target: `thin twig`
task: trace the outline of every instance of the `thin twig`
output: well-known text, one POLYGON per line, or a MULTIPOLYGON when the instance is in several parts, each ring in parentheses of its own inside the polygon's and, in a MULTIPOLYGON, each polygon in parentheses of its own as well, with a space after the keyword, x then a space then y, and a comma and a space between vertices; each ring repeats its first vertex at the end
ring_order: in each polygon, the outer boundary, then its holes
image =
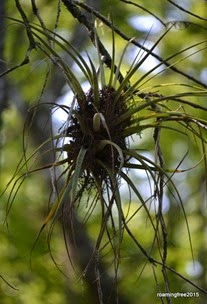
POLYGON ((199 19, 207 21, 207 18, 205 18, 191 12, 192 11, 187 10, 173 1, 172 0, 168 0, 166 1, 172 4, 172 5, 176 7, 182 11, 183 11, 188 14, 193 16, 194 17, 198 18, 199 19))
POLYGON ((131 1, 123 0, 119 0, 122 2, 133 5, 137 7, 142 9, 144 11, 148 13, 152 16, 156 18, 164 27, 166 26, 164 22, 157 16, 152 12, 147 9, 147 8, 140 5, 131 1))

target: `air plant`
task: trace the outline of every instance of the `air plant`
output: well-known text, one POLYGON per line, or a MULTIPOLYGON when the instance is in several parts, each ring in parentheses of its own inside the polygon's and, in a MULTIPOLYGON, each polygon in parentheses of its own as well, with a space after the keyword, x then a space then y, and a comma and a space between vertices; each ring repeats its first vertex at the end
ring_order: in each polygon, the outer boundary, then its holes
MULTIPOLYGON (((87 222, 97 206, 101 209, 100 220, 100 229, 96 237, 96 241, 91 259, 88 263, 95 259, 102 249, 108 246, 113 250, 115 274, 117 279, 120 260, 121 249, 124 233, 128 234, 145 258, 153 265, 161 265, 163 269, 163 274, 166 281, 167 257, 167 233, 162 208, 164 188, 171 184, 180 202, 185 217, 185 210, 172 178, 175 174, 183 171, 179 168, 166 168, 160 144, 161 128, 167 128, 173 132, 183 132, 182 128, 194 135, 205 145, 206 141, 202 133, 207 129, 207 120, 185 112, 182 107, 171 110, 169 102, 173 100, 176 104, 186 104, 193 109, 199 106, 183 98, 207 95, 206 89, 198 86, 183 84, 176 85, 188 88, 183 92, 167 96, 161 94, 162 87, 171 86, 175 84, 161 84, 148 90, 144 85, 150 83, 152 71, 161 66, 162 62, 138 79, 135 77, 138 69, 148 58, 158 44, 171 29, 168 28, 147 53, 140 49, 126 74, 122 74, 122 65, 128 48, 133 40, 129 41, 123 51, 120 59, 116 59, 115 38, 114 32, 112 30, 112 54, 110 66, 106 67, 107 58, 101 55, 99 42, 95 36, 95 43, 97 51, 98 65, 94 64, 93 60, 88 54, 86 59, 67 41, 56 33, 55 34, 36 25, 30 24, 29 31, 35 42, 36 48, 40 49, 52 62, 60 68, 73 94, 73 100, 67 106, 53 105, 61 108, 68 114, 68 119, 59 133, 54 135, 44 143, 30 156, 25 156, 23 161, 12 180, 26 167, 28 171, 20 177, 25 178, 27 174, 48 168, 59 168, 60 172, 59 176, 55 181, 56 185, 62 184, 61 189, 57 191, 56 199, 51 205, 40 232, 51 222, 51 231, 56 219, 62 218, 63 222, 70 221, 72 226, 74 215, 88 195, 87 205, 91 204, 87 218, 87 222), (133 234, 130 228, 130 221, 141 209, 145 212, 153 231, 153 241, 150 250, 146 250, 133 234), (154 144, 156 157, 154 161, 148 158, 137 149, 132 148, 130 138, 136 134, 141 135, 147 129, 154 130, 154 144), (154 184, 150 197, 144 199, 135 182, 127 173, 132 171, 146 171, 149 179, 149 188, 154 184), (51 142, 52 148, 48 153, 55 152, 57 156, 56 162, 35 169, 33 165, 28 169, 32 159, 36 157, 49 142, 51 142), (73 59, 90 85, 88 92, 83 91, 82 85, 75 73, 64 61, 61 57, 60 52, 56 51, 56 47, 65 52, 73 59), (120 188, 123 181, 127 183, 130 192, 135 194, 137 202, 137 209, 131 214, 126 212, 120 188), (148 203, 154 200, 159 201, 153 217, 148 203), (160 259, 155 259, 151 253, 156 245, 159 249, 160 259)), ((10 196, 8 206, 9 210, 16 195, 17 184, 21 179, 17 178, 10 196)), ((187 218, 186 220, 190 244, 191 240, 187 218)), ((76 232, 71 227, 71 233, 75 239, 76 232)), ((206 107, 200 107, 201 111, 206 111, 206 107)), ((177 53, 169 58, 176 59, 177 53)))

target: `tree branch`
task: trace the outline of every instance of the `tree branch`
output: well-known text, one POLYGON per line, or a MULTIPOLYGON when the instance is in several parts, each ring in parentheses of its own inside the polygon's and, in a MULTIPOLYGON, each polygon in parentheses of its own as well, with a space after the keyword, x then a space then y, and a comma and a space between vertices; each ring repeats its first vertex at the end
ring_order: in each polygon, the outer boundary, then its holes
MULTIPOLYGON (((83 8, 98 18, 105 24, 112 29, 121 37, 125 40, 128 41, 132 40, 131 41, 132 44, 140 48, 144 51, 145 51, 151 55, 160 62, 173 71, 198 84, 206 88, 207 88, 207 84, 206 84, 192 76, 173 66, 166 60, 161 57, 155 53, 154 52, 150 52, 150 50, 142 44, 141 44, 130 37, 126 35, 122 32, 113 24, 113 27, 111 23, 111 22, 98 12, 91 7, 82 2, 76 1, 63 0, 61 1, 65 2, 68 9, 70 8, 70 3, 68 2, 73 2, 73 6, 75 6, 74 3, 83 8)), ((84 19, 85 18, 77 18, 78 15, 75 14, 74 17, 79 20, 79 22, 83 23, 90 32, 90 29, 84 19)), ((111 67, 110 62, 111 64, 110 58, 102 52, 102 47, 100 47, 100 51, 102 55, 106 56, 107 59, 106 64, 109 68, 111 67)), ((77 9, 76 7, 76 11, 77 13, 77 9)))

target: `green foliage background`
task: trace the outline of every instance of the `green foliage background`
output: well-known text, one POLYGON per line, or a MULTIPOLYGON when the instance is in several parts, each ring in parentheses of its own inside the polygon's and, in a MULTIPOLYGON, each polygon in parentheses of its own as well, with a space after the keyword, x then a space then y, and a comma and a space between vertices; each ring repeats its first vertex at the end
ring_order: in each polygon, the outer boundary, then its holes
MULTIPOLYGON (((31 254, 32 246, 46 214, 49 189, 44 173, 36 173, 28 177, 19 191, 7 220, 8 228, 5 224, 5 213, 10 187, 1 198, 0 215, 2 224, 0 230, 0 295, 0 303, 38 304, 92 303, 91 295, 84 280, 78 280, 69 263, 60 226, 56 226, 51 245, 51 250, 57 264, 66 276, 59 271, 51 258, 44 232, 31 254), (5 280, 15 288, 10 287, 5 280)), ((193 261, 185 219, 178 201, 170 193, 174 189, 168 189, 165 194, 168 199, 169 208, 165 215, 168 231, 169 244, 168 261, 172 268, 206 290, 207 283, 207 235, 206 169, 202 160, 203 148, 192 134, 186 142, 185 127, 182 135, 172 131, 169 137, 169 130, 162 130, 161 144, 167 168, 176 168, 183 158, 181 169, 194 168, 183 173, 175 174, 173 180, 181 194, 187 217, 191 235, 195 260, 202 266, 202 271, 197 275, 189 275, 187 268, 188 263, 193 261)), ((6 76, 8 81, 8 105, 2 114, 1 133, 1 143, 0 191, 2 192, 11 178, 19 160, 22 156, 23 140, 23 128, 28 106, 32 106, 39 102, 46 75, 49 69, 49 81, 53 76, 54 68, 40 52, 33 50, 30 56, 30 63, 21 67, 6 76)), ((130 238, 126 236, 122 250, 120 289, 130 304, 162 303, 156 296, 158 283, 161 292, 164 288, 159 267, 155 267, 157 282, 152 275, 152 266, 145 263, 145 257, 138 253, 130 238)), ((158 4, 152 1, 135 1, 158 16, 167 23, 173 20, 192 22, 199 25, 191 25, 184 29, 174 29, 164 38, 159 47, 159 54, 164 58, 206 38, 207 20, 200 20, 172 6, 169 2, 161 0, 158 4)), ((112 13, 114 24, 127 35, 140 40, 146 39, 154 43, 163 30, 153 33, 145 31, 135 29, 128 23, 131 16, 142 17, 149 14, 134 6, 117 0, 111 1, 101 1, 99 10, 106 18, 112 13)), ((25 56, 28 46, 25 29, 14 21, 6 20, 4 58, 7 68, 20 64, 25 56)), ((207 84, 207 71, 206 60, 207 56, 206 43, 194 48, 196 54, 182 61, 186 54, 181 54, 176 67, 207 84), (197 52, 203 46, 204 50, 197 52)), ((175 85, 165 85, 171 83, 183 83, 184 77, 178 74, 174 74, 167 70, 154 77, 141 88, 148 93, 158 85, 157 91, 168 95, 183 91, 183 87, 175 85)), ((152 232, 143 213, 139 212, 136 218, 132 219, 130 227, 138 240, 148 248, 152 241, 152 232)), ((48 28, 54 29, 57 15, 57 2, 45 1, 37 1, 40 14, 48 28)), ((69 14, 65 7, 61 4, 61 12, 57 32, 68 38, 73 37, 77 22, 69 14)), ((134 143, 135 147, 153 156, 153 130, 146 130, 134 143)), ((180 278, 169 274, 171 292, 197 291, 195 288, 180 278)), ((207 5, 205 1, 191 0, 184 6, 199 17, 207 18, 207 5)), ((111 31, 99 20, 96 29, 109 52, 111 52, 111 31)), ((97 210, 86 227, 89 237, 93 239, 99 226, 99 214, 97 210)), ((173 303, 205 303, 207 296, 200 293, 200 298, 172 299, 173 303)), ((6 5, 6 16, 14 18, 20 17, 13 1, 7 0, 6 5)), ((148 191, 147 179, 135 174, 134 179, 143 192, 148 191)), ((30 21, 38 22, 31 10, 31 2, 22 1, 23 6, 30 21)), ((118 58, 127 42, 116 34, 116 51, 118 58)), ((53 102, 50 91, 51 85, 48 80, 42 102, 53 102)), ((206 107, 206 98, 194 97, 189 100, 206 107)), ((193 109, 186 105, 183 110, 200 116, 199 109, 193 109)), ((83 47, 92 55, 94 50, 88 39, 83 47)), ((110 253, 106 253, 105 261, 110 273, 110 253)), ((35 138, 28 138, 31 150, 35 147, 36 142, 35 138)), ((129 54, 123 68, 127 70, 132 59, 129 54)), ((136 210, 137 201, 132 198, 130 210, 136 210)), ((134 77, 139 77, 146 72, 140 69, 134 77)), ((176 103, 171 105, 177 111, 180 105, 176 103)), ((201 131, 206 140, 206 129, 201 131)), ((83 218, 88 209, 83 207, 83 218)), ((191 80, 185 80, 191 85, 191 80)), ((126 198, 126 213, 128 207, 126 198)), ((139 17, 136 24, 139 25, 139 17)))

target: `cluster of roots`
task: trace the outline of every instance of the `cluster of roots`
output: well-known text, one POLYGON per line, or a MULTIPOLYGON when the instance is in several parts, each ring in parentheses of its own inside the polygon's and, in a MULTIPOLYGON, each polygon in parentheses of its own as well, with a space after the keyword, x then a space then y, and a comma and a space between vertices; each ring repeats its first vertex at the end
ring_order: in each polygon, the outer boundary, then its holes
POLYGON ((98 91, 98 96, 94 96, 94 92, 92 88, 86 93, 84 98, 78 101, 77 105, 73 112, 70 124, 67 130, 67 135, 71 138, 68 151, 68 161, 70 165, 75 165, 80 149, 83 147, 87 149, 86 155, 83 164, 83 171, 86 177, 93 176, 101 185, 104 180, 106 182, 109 177, 107 167, 112 172, 117 172, 123 160, 120 155, 120 154, 116 148, 117 145, 121 150, 126 149, 126 141, 123 132, 130 122, 129 118, 118 124, 114 121, 119 117, 126 112, 127 108, 124 98, 121 94, 118 99, 116 96, 116 92, 114 88, 107 86, 98 91), (116 144, 114 145, 109 144, 109 142, 116 144), (106 140, 108 144, 103 144, 106 140))

